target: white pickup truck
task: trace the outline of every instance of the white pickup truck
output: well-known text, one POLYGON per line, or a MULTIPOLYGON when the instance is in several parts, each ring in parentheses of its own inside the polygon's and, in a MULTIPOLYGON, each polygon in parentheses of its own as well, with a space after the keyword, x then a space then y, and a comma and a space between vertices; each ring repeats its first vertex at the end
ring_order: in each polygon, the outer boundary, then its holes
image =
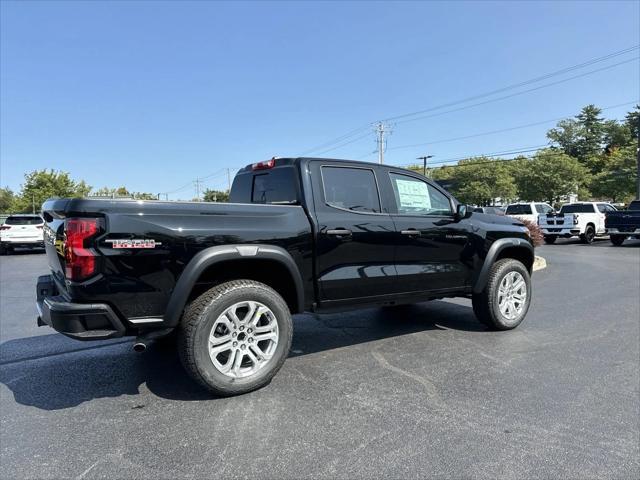
POLYGON ((568 238, 570 237, 579 236, 583 243, 591 244, 597 236, 602 236, 606 234, 605 223, 605 212, 616 211, 615 207, 607 203, 599 202, 577 202, 563 205, 558 213, 548 213, 544 215, 539 215, 538 219, 538 223, 542 231, 546 243, 551 244, 555 242, 558 237, 568 238))

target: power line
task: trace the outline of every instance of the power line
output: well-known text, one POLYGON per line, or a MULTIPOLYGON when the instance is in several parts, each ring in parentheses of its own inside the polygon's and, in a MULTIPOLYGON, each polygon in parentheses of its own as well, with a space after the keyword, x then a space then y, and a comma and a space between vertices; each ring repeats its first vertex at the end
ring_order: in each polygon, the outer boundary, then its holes
MULTIPOLYGON (((363 135, 356 137, 356 138, 341 144, 314 154, 317 155, 321 155, 328 152, 332 151, 360 140, 366 137, 370 137, 372 132, 368 131, 363 135)), ((370 128, 369 125, 368 128, 370 128)))
MULTIPOLYGON (((570 114, 564 116, 540 121, 501 129, 483 132, 475 134, 457 137, 436 140, 422 143, 401 145, 388 148, 388 150, 394 150, 438 144, 473 138, 521 129, 570 118, 570 114)), ((599 110, 607 110, 632 104, 638 103, 640 100, 634 101, 608 106, 602 108, 599 110)))
MULTIPOLYGON (((518 147, 513 149, 495 152, 472 154, 440 160, 432 163, 432 166, 440 166, 445 164, 468 159, 470 158, 485 157, 491 157, 505 155, 511 155, 534 152, 542 148, 548 147, 547 143, 541 145, 522 147, 518 147)), ((395 166, 410 166, 417 165, 414 163, 407 163, 395 166)))
POLYGON ((528 93, 583 77, 619 66, 640 59, 640 57, 637 56, 630 59, 613 64, 560 80, 511 94, 457 108, 418 117, 397 121, 396 124, 406 123, 434 117, 456 112, 510 98, 528 93))
POLYGON ((425 109, 408 113, 398 115, 384 119, 384 121, 391 121, 432 111, 467 102, 524 86, 534 83, 581 68, 629 53, 640 48, 640 44, 635 46, 611 53, 604 56, 595 58, 579 64, 574 65, 530 79, 503 87, 487 92, 479 94, 459 100, 450 102, 425 109))
MULTIPOLYGON (((467 102, 531 84, 560 75, 626 54, 638 49, 640 45, 634 46, 621 50, 552 72, 517 83, 454 101, 438 105, 425 109, 398 115, 384 119, 383 121, 388 121, 397 120, 433 111, 467 102)), ((588 72, 532 89, 484 102, 479 103, 459 109, 455 109, 439 113, 437 115, 453 112, 508 98, 551 86, 605 70, 638 59, 638 56, 632 59, 588 72)), ((326 147, 332 146, 356 135, 365 129, 370 128, 371 124, 367 124, 360 127, 334 139, 312 148, 299 155, 302 156, 319 149, 326 147)), ((423 118, 430 118, 432 115, 412 119, 408 119, 397 123, 402 123, 419 120, 423 118)), ((341 146, 347 145, 354 142, 347 142, 341 146)), ((330 149, 340 148, 340 146, 330 149)))
POLYGON ((357 134, 366 129, 368 130, 372 124, 367 124, 351 131, 341 136, 312 148, 307 150, 303 152, 299 155, 301 157, 306 155, 317 150, 324 148, 343 141, 357 134))

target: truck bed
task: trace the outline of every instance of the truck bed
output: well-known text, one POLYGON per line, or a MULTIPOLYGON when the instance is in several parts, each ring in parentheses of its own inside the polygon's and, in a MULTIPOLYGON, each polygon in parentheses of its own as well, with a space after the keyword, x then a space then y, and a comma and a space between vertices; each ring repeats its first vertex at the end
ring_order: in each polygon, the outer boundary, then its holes
POLYGON ((194 202, 177 202, 83 199, 48 200, 42 207, 45 221, 45 245, 49 262, 58 292, 76 302, 107 302, 117 309, 117 314, 126 319, 162 316, 170 296, 185 267, 198 252, 209 247, 226 244, 258 244, 267 242, 289 252, 305 279, 312 283, 311 227, 307 215, 301 206, 194 202), (102 219, 102 231, 93 239, 91 248, 98 253, 99 275, 85 282, 74 283, 64 280, 65 258, 61 247, 64 236, 64 218, 95 217, 102 219), (134 242, 141 248, 119 248, 122 242, 134 242))

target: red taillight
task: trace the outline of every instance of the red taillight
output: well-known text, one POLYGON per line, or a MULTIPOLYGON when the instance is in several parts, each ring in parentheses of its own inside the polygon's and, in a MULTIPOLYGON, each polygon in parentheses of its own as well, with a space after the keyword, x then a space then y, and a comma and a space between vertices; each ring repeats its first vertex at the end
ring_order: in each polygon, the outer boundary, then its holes
POLYGON ((275 165, 275 157, 270 160, 256 163, 252 164, 252 170, 259 170, 270 169, 274 167, 275 165))
POLYGON ((35 228, 39 229, 43 229, 43 225, 39 225, 35 228))
POLYGON ((65 220, 65 240, 64 244, 65 260, 65 274, 67 279, 74 281, 78 281, 86 279, 96 272, 96 257, 93 251, 85 247, 85 241, 95 235, 99 230, 99 220, 95 218, 76 218, 65 220))
POLYGON ((8 230, 12 227, 10 226, 0 226, 0 230, 8 230))

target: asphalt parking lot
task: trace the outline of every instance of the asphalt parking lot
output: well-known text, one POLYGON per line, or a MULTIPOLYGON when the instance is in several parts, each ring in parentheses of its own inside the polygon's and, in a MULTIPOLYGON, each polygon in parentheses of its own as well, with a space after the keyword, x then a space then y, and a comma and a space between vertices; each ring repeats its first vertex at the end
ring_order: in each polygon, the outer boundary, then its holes
POLYGON ((152 348, 140 355, 131 351, 131 340, 91 343, 76 342, 35 324, 35 278, 47 272, 45 255, 28 253, 0 258, 0 409, 2 414, 0 470, 1 478, 201 478, 205 477, 326 478, 640 478, 640 367, 640 241, 629 241, 617 249, 604 239, 590 246, 560 239, 556 245, 538 248, 549 267, 534 274, 534 301, 526 321, 513 332, 489 332, 475 320, 468 300, 434 302, 388 310, 371 309, 345 314, 296 316, 292 355, 269 387, 244 396, 222 399, 212 398, 184 376, 175 353, 152 348))

